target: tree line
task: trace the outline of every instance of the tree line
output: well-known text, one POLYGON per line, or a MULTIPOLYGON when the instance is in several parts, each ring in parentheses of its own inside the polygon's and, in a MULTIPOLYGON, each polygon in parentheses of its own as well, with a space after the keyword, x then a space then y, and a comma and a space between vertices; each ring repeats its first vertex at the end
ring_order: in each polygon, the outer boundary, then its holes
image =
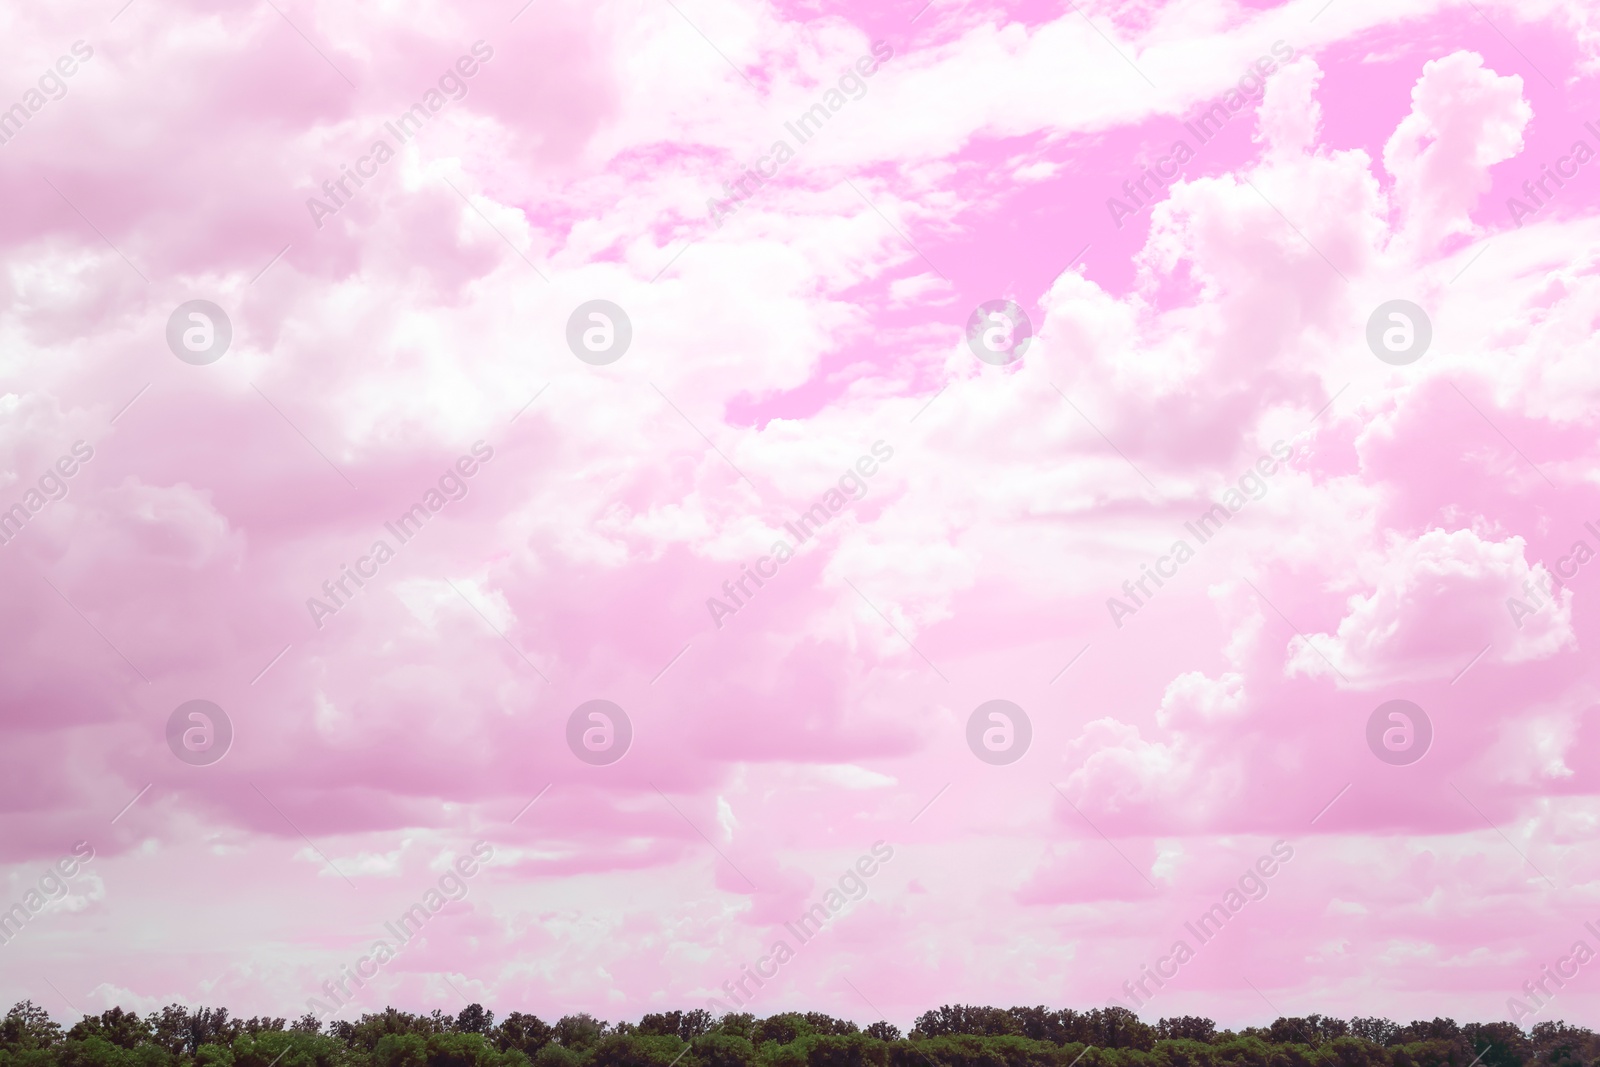
POLYGON ((1402 1024, 1376 1016, 1339 1019, 1317 1015, 1276 1019, 1270 1026, 1223 1030, 1207 1017, 1181 1016, 1148 1023, 1123 1007, 1086 1011, 946 1005, 918 1016, 908 1035, 884 1020, 865 1026, 816 1012, 779 1014, 764 1018, 734 1013, 716 1017, 706 1010, 648 1013, 637 1023, 610 1023, 581 1012, 547 1023, 531 1013, 513 1012, 500 1019, 477 1003, 452 1016, 436 1010, 426 1016, 387 1008, 352 1021, 231 1016, 226 1008, 170 1006, 143 1016, 117 1008, 84 1017, 65 1030, 31 1000, 14 1006, 0 1023, 0 1067, 1480 1067, 1600 1067, 1600 1036, 1585 1028, 1547 1020, 1526 1031, 1511 1022, 1458 1023, 1448 1017, 1402 1024))

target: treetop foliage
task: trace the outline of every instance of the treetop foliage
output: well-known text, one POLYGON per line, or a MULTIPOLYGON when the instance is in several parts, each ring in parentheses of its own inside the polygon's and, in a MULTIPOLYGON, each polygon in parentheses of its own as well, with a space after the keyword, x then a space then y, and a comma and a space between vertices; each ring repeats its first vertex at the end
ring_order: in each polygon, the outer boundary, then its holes
POLYGON ((1600 1067, 1600 1035, 1556 1020, 1537 1023, 1529 1032, 1509 1022, 1459 1024, 1448 1017, 1403 1024, 1381 1018, 1280 1017, 1267 1027, 1228 1031, 1203 1016, 1164 1017, 1151 1025, 1123 1007, 1089 1010, 945 1005, 920 1015, 907 1035, 885 1020, 866 1026, 814 1012, 756 1016, 735 1012, 718 1018, 702 1009, 647 1014, 637 1023, 611 1023, 581 1012, 547 1023, 531 1013, 512 1012, 502 1017, 476 1003, 451 1016, 437 1010, 425 1015, 389 1009, 323 1025, 310 1013, 298 1019, 232 1017, 226 1008, 189 1008, 175 1003, 143 1017, 117 1008, 84 1017, 66 1031, 33 1002, 22 1002, 0 1020, 0 1067, 1477 1067, 1600 1067))

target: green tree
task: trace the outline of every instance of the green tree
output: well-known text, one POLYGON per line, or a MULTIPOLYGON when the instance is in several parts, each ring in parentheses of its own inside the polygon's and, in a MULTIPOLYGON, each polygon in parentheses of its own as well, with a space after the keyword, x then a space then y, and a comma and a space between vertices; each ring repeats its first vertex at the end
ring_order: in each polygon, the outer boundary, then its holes
POLYGON ((1347 1035, 1334 1038, 1320 1047, 1319 1054, 1322 1062, 1330 1067, 1390 1067, 1391 1059, 1385 1047, 1357 1037, 1347 1035))
POLYGON ((50 1048, 63 1039, 61 1027, 54 1022, 47 1011, 29 1000, 15 1004, 0 1023, 0 1049, 12 1052, 22 1052, 50 1048))
POLYGON ((533 1067, 579 1067, 583 1060, 580 1054, 552 1040, 544 1045, 532 1059, 533 1067))
MULTIPOLYGON (((1462 1036, 1457 1034, 1448 1038, 1435 1037, 1409 1041, 1394 1045, 1389 1050, 1393 1067, 1469 1067, 1476 1055, 1462 1036)), ((1404 1034, 1416 1034, 1417 1022, 1405 1028, 1404 1034)), ((1420 1024, 1425 1029, 1432 1024, 1420 1024)))
POLYGON ((150 1041, 152 1032, 148 1023, 135 1013, 125 1011, 120 1007, 113 1007, 96 1016, 85 1016, 67 1032, 66 1038, 80 1040, 97 1037, 123 1049, 130 1049, 150 1041))
POLYGON ((755 1025, 751 1037, 752 1043, 759 1047, 771 1041, 779 1045, 789 1045, 800 1037, 816 1032, 804 1014, 798 1013, 781 1013, 762 1020, 755 1025))
POLYGON ((1190 1038, 1182 1037, 1158 1041, 1146 1058, 1151 1067, 1214 1067, 1219 1061, 1215 1050, 1206 1041, 1190 1038))
POLYGON ((422 1034, 394 1032, 383 1035, 377 1042, 371 1057, 374 1067, 428 1067, 427 1040, 422 1034))
POLYGON ((587 1061, 588 1067, 671 1067, 685 1051, 685 1042, 675 1034, 667 1035, 649 1035, 640 1033, 624 1034, 613 1033, 598 1040, 588 1053, 587 1061))
POLYGON ((839 1033, 818 1033, 797 1041, 807 1067, 884 1067, 886 1059, 885 1046, 882 1042, 859 1032, 839 1033))
MULTIPOLYGON (((1462 1027, 1462 1034, 1470 1044, 1482 1067, 1523 1067, 1534 1057, 1534 1047, 1518 1026, 1509 1022, 1468 1023, 1462 1027)), ((1540 1028, 1535 1025, 1534 1033, 1536 1040, 1540 1028)))
POLYGON ((1154 1028, 1140 1020, 1133 1011, 1120 1007, 1108 1007, 1087 1013, 1094 1037, 1091 1043, 1101 1048, 1112 1049, 1134 1049, 1144 1052, 1154 1047, 1156 1037, 1154 1028))
POLYGON ((997 1008, 965 1005, 944 1005, 939 1008, 925 1013, 916 1019, 910 1036, 912 1040, 922 1037, 940 1037, 956 1035, 993 1036, 1022 1033, 1021 1025, 1008 1013, 997 1008))
POLYGON ((691 1055, 695 1061, 695 1067, 750 1067, 757 1059, 755 1048, 747 1036, 748 1030, 754 1021, 749 1015, 726 1015, 718 1028, 693 1039, 691 1055))
POLYGON ((481 1033, 455 1033, 445 1032, 429 1034, 424 1040, 428 1067, 497 1067, 498 1053, 481 1033))
POLYGON ((1532 1027, 1531 1042, 1524 1041, 1523 1045, 1543 1063, 1555 1067, 1590 1067, 1596 1060, 1596 1035, 1586 1028, 1568 1025, 1559 1021, 1543 1021, 1532 1027))
POLYGON ((1161 1018, 1155 1026, 1157 1040, 1176 1040, 1183 1039, 1208 1043, 1212 1040, 1216 1033, 1215 1022, 1209 1018, 1192 1016, 1161 1018))
POLYGON ((575 1050, 581 1050, 591 1047, 608 1033, 608 1024, 602 1020, 597 1020, 587 1012, 580 1012, 575 1014, 564 1016, 558 1020, 553 1029, 553 1038, 563 1047, 575 1050))
POLYGON ((1396 1023, 1386 1018, 1374 1017, 1355 1017, 1350 1020, 1349 1029, 1352 1035, 1379 1046, 1386 1047, 1396 1043, 1402 1028, 1396 1023))
POLYGON ((536 1016, 519 1012, 512 1012, 505 1017, 492 1033, 493 1040, 502 1051, 515 1050, 521 1052, 531 1060, 553 1038, 553 1029, 536 1016))
POLYGON ((206 1043, 197 1048, 193 1058, 194 1067, 235 1067, 234 1055, 229 1047, 213 1043, 206 1043))

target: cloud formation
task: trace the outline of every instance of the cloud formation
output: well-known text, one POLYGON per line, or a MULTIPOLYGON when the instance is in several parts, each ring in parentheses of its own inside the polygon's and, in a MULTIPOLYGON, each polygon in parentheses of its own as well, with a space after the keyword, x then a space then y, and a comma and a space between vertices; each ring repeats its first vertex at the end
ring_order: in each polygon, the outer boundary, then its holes
POLYGON ((175 999, 292 1015, 478 840, 494 855, 370 982, 371 1005, 447 1006, 456 993, 551 1016, 584 1009, 611 1018, 704 1003, 878 840, 895 860, 761 989, 760 1005, 872 1018, 852 984, 898 1022, 937 1002, 1103 1004, 1280 839, 1295 860, 1162 990, 1160 1012, 1260 1022, 1258 987, 1288 1011, 1490 1018, 1561 942, 1594 863, 1584 849, 1600 789, 1587 568, 1573 546, 1600 546, 1594 426, 1600 229, 1590 167, 1523 219, 1505 207, 1583 135, 1600 46, 1591 10, 1570 0, 1484 8, 1493 23, 1432 0, 1076 10, 934 3, 922 11, 757 3, 357 6, 139 0, 115 13, 75 2, 16 11, 4 44, 25 118, 1 145, 0 496, 7 609, 0 618, 0 858, 16 900, 81 840, 95 862, 3 948, 0 995, 52 1003, 42 973, 80 1005, 148 1009, 175 999), (967 316, 986 300, 1015 301, 1033 326, 1023 358, 991 365, 966 345, 967 316), (795 114, 829 114, 734 213, 706 210, 795 114), (232 747, 206 764, 175 757, 168 718, 188 700, 211 700, 228 716, 232 747), (1431 747, 1411 763, 1388 762, 1367 741, 1375 708, 1403 698, 1428 715, 1431 747), (995 765, 967 746, 969 716, 999 698, 1029 716, 1027 754, 995 765), (570 316, 601 299, 627 315, 626 351, 602 364, 567 347, 570 316), (1368 325, 1396 300, 1425 314, 1432 341, 1412 363, 1379 359, 1368 325), (225 351, 198 364, 169 346, 171 316, 200 299, 227 316, 225 351), (581 725, 626 754, 591 762, 568 747, 568 717, 602 699, 627 718, 581 725), (1160 163, 1189 119, 1221 100, 1231 115, 1175 173, 1160 163), (1106 205, 1152 167, 1132 215, 1106 205), (861 93, 840 75, 885 52, 861 93), (822 506, 803 543, 776 531, 822 506), (775 535, 795 550, 768 573, 775 535))

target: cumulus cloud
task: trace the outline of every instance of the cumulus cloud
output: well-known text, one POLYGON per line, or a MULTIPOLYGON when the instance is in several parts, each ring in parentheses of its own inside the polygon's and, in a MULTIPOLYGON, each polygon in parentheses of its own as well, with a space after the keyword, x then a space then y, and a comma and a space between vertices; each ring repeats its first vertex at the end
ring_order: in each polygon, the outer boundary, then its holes
MULTIPOLYGON (((1575 182, 1561 210, 1484 244, 1503 179, 1549 126, 1577 129, 1583 118, 1437 3, 1333 6, 1252 101, 1117 227, 1101 207, 1286 34, 1284 9, 1172 4, 1118 19, 935 6, 913 25, 769 6, 534 5, 516 19, 486 2, 406 12, 295 8, 296 29, 266 6, 191 13, 151 0, 122 13, 68 89, 6 143, 0 380, 0 506, 18 500, 80 438, 96 455, 0 549, 10 596, 0 619, 0 840, 15 883, 95 826, 95 873, 45 936, 16 941, 13 974, 78 973, 97 1006, 196 1000, 285 1015, 478 839, 496 848, 470 899, 362 1001, 429 1010, 465 970, 485 1003, 635 1017, 713 991, 880 839, 896 850, 830 946, 786 970, 785 1006, 859 1015, 835 979, 842 965, 899 1021, 943 1001, 1104 1003, 1103 984, 1282 836, 1299 850, 1224 970, 1194 973, 1193 1006, 1232 1026, 1260 1020, 1234 974, 1264 975, 1330 1013, 1367 1014, 1376 959, 1422 1013, 1522 982, 1517 938, 1556 911, 1484 822, 1515 828, 1540 866, 1581 874, 1599 781, 1582 758, 1600 722, 1581 676, 1591 569, 1572 546, 1600 516, 1593 461, 1596 199, 1575 182), (1431 711, 1437 747, 1412 767, 1376 764, 1363 733, 1376 702, 1399 694, 1431 711), (1409 368, 1378 362, 1364 346, 1366 317, 1403 291, 1433 316, 1435 347, 1409 368), (215 700, 235 727, 227 759, 204 768, 173 758, 165 724, 188 699, 215 700), (214 365, 180 363, 165 347, 167 317, 191 298, 223 306, 235 340, 214 365), (1012 765, 980 762, 965 741, 971 710, 1003 697, 1031 715, 1033 747, 1012 765), (980 363, 963 338, 973 307, 1014 299, 1036 327, 1023 359, 980 363), (595 298, 625 309, 634 340, 617 362, 594 366, 566 349, 568 317, 595 298), (373 176, 344 177, 463 54, 479 68, 373 176), (595 698, 625 709, 633 741, 614 763, 587 762, 568 746, 568 717, 595 698), (705 210, 734 168, 785 137, 795 160, 719 228, 705 210), (804 144, 787 127, 881 39, 893 52, 804 144), (1188 528, 1282 440, 1291 455, 1213 537, 1188 528), (1104 604, 1181 539, 1195 551, 1119 629, 1104 604), (305 200, 344 180, 338 212, 317 228, 305 200)), ((37 7, 8 27, 19 71, 67 47, 105 13, 37 7)), ((1590 17, 1555 0, 1521 15, 1533 42, 1590 17)), ((1588 78, 1586 58, 1527 44, 1551 76, 1588 78)))
POLYGON ((1500 75, 1486 68, 1480 54, 1462 51, 1426 63, 1412 93, 1412 108, 1383 147, 1383 165, 1394 179, 1394 200, 1402 220, 1397 239, 1430 250, 1451 235, 1474 231, 1469 212, 1490 186, 1489 168, 1519 153, 1523 146, 1523 132, 1534 115, 1523 95, 1523 79, 1516 74, 1500 75))
POLYGON ((1289 674, 1338 675, 1349 684, 1370 688, 1398 682, 1450 677, 1467 665, 1472 653, 1484 649, 1499 662, 1514 663, 1547 658, 1564 649, 1577 647, 1571 612, 1573 593, 1566 589, 1540 599, 1539 580, 1549 581, 1543 569, 1528 566, 1522 539, 1486 540, 1473 530, 1430 530, 1410 539, 1395 538, 1381 555, 1369 561, 1370 591, 1350 595, 1346 611, 1333 634, 1312 633, 1291 643, 1285 667, 1289 674), (1543 611, 1528 609, 1527 598, 1545 605, 1543 611))

